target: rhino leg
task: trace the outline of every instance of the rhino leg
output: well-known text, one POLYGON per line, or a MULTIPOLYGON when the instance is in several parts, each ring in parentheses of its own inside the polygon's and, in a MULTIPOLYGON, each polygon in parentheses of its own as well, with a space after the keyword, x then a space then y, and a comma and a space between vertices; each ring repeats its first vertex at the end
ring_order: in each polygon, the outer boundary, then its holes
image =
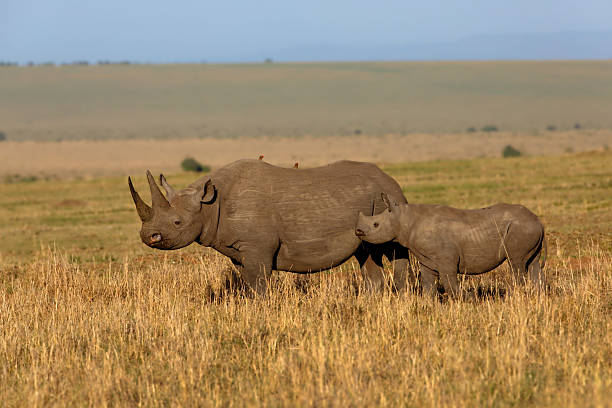
POLYGON ((528 273, 529 279, 536 288, 536 289, 540 291, 544 289, 546 285, 539 260, 540 260, 540 254, 537 255, 530 263, 528 267, 528 273))
POLYGON ((540 291, 546 289, 546 282, 542 270, 543 263, 541 262, 542 256, 542 242, 538 247, 536 252, 529 260, 527 266, 527 271, 529 279, 536 289, 540 291))
POLYGON ((439 277, 442 284, 447 294, 454 299, 461 298, 462 294, 459 285, 456 266, 449 266, 442 268, 439 272, 439 277))
POLYGON ((420 266, 420 277, 421 285, 423 289, 423 293, 427 295, 433 296, 437 295, 437 290, 436 283, 438 276, 438 272, 428 267, 421 263, 420 266))
POLYGON ((526 260, 519 256, 514 256, 510 255, 507 259, 510 267, 513 273, 515 278, 515 282, 520 285, 525 285, 527 276, 526 264, 526 260))
POLYGON ((261 296, 265 296, 267 289, 267 284, 270 276, 272 263, 271 255, 268 261, 261 259, 261 256, 251 258, 246 256, 243 259, 242 263, 233 262, 240 273, 241 276, 253 293, 261 296))
POLYGON ((409 260, 409 251, 403 246, 396 244, 391 244, 389 249, 385 251, 385 255, 393 265, 393 287, 398 292, 409 290, 414 290, 417 286, 417 274, 411 267, 409 260))
POLYGON ((382 258, 383 254, 382 250, 373 245, 363 242, 355 253, 355 255, 360 265, 362 276, 365 282, 366 289, 371 292, 380 291, 382 290, 384 281, 382 258))

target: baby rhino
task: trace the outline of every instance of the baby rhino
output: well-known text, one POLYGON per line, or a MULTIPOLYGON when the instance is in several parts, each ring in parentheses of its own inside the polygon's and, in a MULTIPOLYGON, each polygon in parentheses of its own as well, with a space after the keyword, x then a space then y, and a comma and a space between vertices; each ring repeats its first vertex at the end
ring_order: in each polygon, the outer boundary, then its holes
POLYGON ((365 216, 360 213, 355 233, 364 241, 376 244, 393 241, 407 248, 414 254, 421 264, 421 281, 424 291, 433 292, 435 282, 438 277, 449 296, 456 297, 460 296, 457 273, 463 273, 471 275, 485 273, 497 267, 507 259, 519 282, 524 282, 527 275, 538 288, 544 287, 542 272, 545 258, 540 255, 545 244, 544 229, 538 217, 522 205, 498 204, 481 209, 465 210, 439 205, 409 204, 391 204, 388 197, 383 193, 383 200, 388 210, 373 216, 365 216))

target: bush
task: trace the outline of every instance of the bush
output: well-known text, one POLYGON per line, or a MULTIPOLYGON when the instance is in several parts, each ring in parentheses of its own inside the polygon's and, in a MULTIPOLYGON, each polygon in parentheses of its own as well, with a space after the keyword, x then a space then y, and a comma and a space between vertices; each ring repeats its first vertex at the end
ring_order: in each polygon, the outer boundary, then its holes
POLYGON ((481 130, 485 132, 494 132, 498 131, 498 128, 494 125, 487 125, 481 128, 481 130))
POLYGON ((465 130, 469 133, 473 133, 477 131, 478 130, 474 127, 470 127, 465 130))
POLYGON ((546 130, 551 131, 555 131, 557 129, 555 125, 548 125, 546 128, 546 130))
POLYGON ((3 141, 7 140, 6 139, 6 137, 5 133, 0 131, 0 142, 3 141))
POLYGON ((581 127, 582 127, 580 123, 576 122, 574 125, 574 129, 581 129, 581 127))
POLYGON ((187 157, 181 162, 181 166, 184 171, 201 172, 210 172, 211 168, 207 165, 203 165, 193 158, 189 157, 187 157))
POLYGON ((511 145, 507 145, 502 151, 502 156, 505 158, 514 157, 518 157, 522 155, 522 153, 511 145))

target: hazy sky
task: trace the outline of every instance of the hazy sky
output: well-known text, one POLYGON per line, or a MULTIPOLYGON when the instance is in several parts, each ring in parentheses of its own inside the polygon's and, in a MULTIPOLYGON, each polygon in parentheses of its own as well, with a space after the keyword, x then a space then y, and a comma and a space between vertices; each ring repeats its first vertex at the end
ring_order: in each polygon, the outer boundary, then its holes
POLYGON ((260 60, 277 50, 303 46, 371 45, 391 45, 450 41, 479 34, 547 33, 569 31, 612 31, 612 0, 456 0, 420 1, 306 0, 199 1, 113 0, 96 1, 78 0, 0 0, 0 60, 33 61, 113 60, 126 59, 144 62, 260 60))

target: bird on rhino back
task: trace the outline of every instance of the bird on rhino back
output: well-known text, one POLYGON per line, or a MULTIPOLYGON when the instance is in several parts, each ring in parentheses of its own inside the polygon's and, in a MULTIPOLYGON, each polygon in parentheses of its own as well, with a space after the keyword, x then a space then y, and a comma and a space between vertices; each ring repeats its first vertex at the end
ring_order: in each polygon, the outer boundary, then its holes
POLYGON ((211 247, 230 258, 252 290, 264 295, 271 269, 308 274, 340 265, 354 255, 357 259, 369 290, 379 290, 383 285, 382 260, 384 256, 394 262, 394 285, 399 291, 414 286, 416 278, 408 263, 408 250, 393 242, 380 245, 365 243, 355 236, 354 227, 360 212, 372 215, 384 210, 381 194, 385 193, 398 202, 406 202, 398 183, 373 164, 349 161, 341 161, 325 166, 297 171, 274 166, 260 160, 239 160, 197 180, 186 188, 175 192, 162 174, 159 182, 166 192, 165 197, 148 170, 147 175, 153 205, 148 206, 134 189, 130 177, 128 181, 131 194, 142 223, 140 234, 142 241, 152 248, 164 250, 178 249, 195 242, 201 245, 211 247))

